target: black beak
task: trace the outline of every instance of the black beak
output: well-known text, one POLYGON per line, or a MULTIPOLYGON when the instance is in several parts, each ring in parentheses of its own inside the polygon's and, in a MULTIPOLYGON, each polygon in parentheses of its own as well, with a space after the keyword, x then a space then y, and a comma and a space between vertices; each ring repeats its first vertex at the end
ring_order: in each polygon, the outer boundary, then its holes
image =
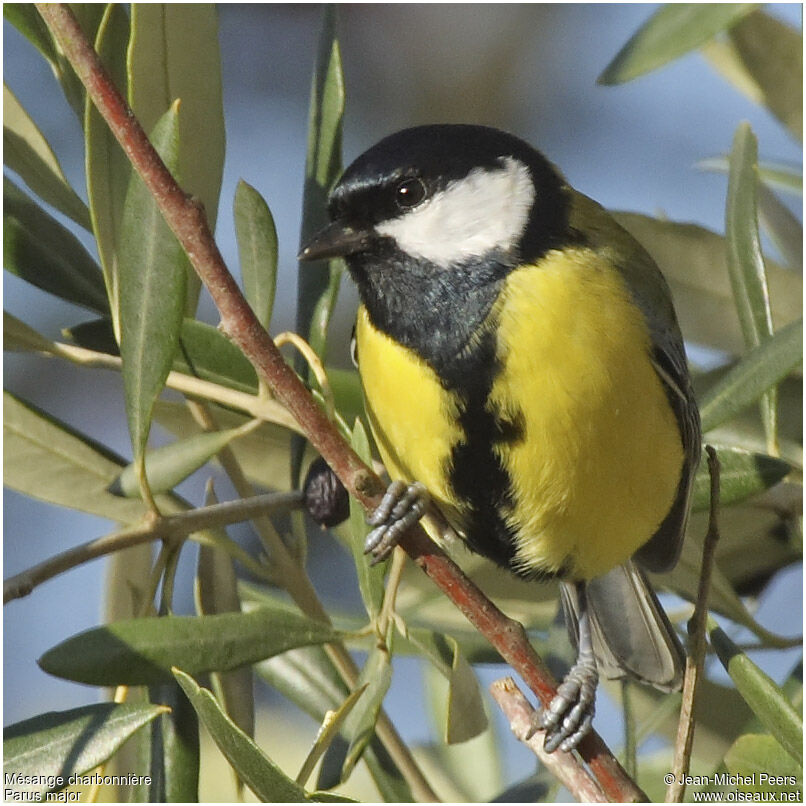
POLYGON ((343 257, 361 251, 366 248, 369 242, 368 232, 355 230, 338 222, 334 222, 321 230, 303 247, 298 256, 299 261, 310 261, 338 257, 343 257))

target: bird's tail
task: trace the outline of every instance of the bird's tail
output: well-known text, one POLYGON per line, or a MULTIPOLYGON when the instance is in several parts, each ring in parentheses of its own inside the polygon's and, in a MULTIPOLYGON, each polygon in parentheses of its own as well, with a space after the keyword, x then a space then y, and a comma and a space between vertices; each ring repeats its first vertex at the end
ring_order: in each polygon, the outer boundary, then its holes
MULTIPOLYGON (((585 584, 592 631, 593 647, 600 673, 610 679, 630 677, 665 691, 677 690, 681 687, 685 662, 685 655, 675 632, 657 598, 640 568, 632 560, 585 584)), ((577 592, 571 584, 561 584, 564 613, 572 641, 577 643, 578 605, 577 592)))

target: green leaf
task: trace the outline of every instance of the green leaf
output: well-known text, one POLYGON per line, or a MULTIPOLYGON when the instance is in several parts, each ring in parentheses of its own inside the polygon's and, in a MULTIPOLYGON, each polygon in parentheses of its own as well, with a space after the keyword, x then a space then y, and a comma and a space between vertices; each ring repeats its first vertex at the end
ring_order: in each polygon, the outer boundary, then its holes
MULTIPOLYGON (((786 476, 792 468, 788 463, 778 458, 725 445, 715 444, 720 462, 720 505, 724 507, 743 501, 750 497, 771 487, 786 476)), ((704 453, 695 478, 692 501, 692 511, 707 511, 710 505, 710 477, 707 465, 707 460, 704 453)))
POLYGON ((783 800, 778 793, 797 795, 801 794, 803 773, 801 764, 794 761, 784 750, 778 741, 771 736, 762 734, 747 734, 739 737, 725 755, 724 762, 730 774, 743 777, 737 783, 739 789, 744 792, 766 793, 766 800, 771 800, 770 795, 779 795, 775 800, 783 800))
MULTIPOLYGON (((215 229, 225 153, 225 136, 217 17, 213 4, 137 3, 132 6, 132 33, 128 54, 129 78, 129 103, 146 131, 150 131, 178 98, 182 101, 179 124, 179 143, 174 175, 180 177, 183 189, 203 203, 211 231, 215 229)), ((200 289, 200 280, 188 263, 185 314, 194 316, 200 289)))
POLYGON ((3 351, 34 352, 49 353, 53 346, 51 341, 11 314, 3 310, 3 351))
POLYGON ((86 206, 69 184, 53 151, 42 133, 10 89, 4 83, 3 92, 3 154, 4 164, 19 175, 29 188, 43 200, 86 229, 90 229, 89 213, 86 206))
MULTIPOLYGON (((224 714, 210 691, 202 688, 186 673, 175 668, 174 673, 200 718, 221 751, 239 776, 262 802, 290 802, 321 801, 320 793, 309 794, 298 784, 290 778, 244 733, 224 714)), ((329 799, 342 802, 352 802, 332 795, 329 799)))
POLYGON ((337 736, 340 728, 368 687, 364 685, 355 689, 344 700, 338 708, 328 711, 311 748, 302 765, 296 779, 300 783, 304 785, 312 773, 314 768, 337 736))
MULTIPOLYGON (((320 229, 327 224, 327 197, 332 186, 341 172, 342 126, 345 94, 340 49, 335 30, 335 6, 327 5, 325 10, 311 90, 301 238, 301 244, 305 243, 320 229)), ((298 277, 297 331, 307 339, 317 354, 324 357, 327 327, 335 303, 342 271, 340 262, 322 261, 304 265, 298 277)))
MULTIPOLYGON (((84 117, 84 130, 86 149, 86 179, 91 218, 111 309, 116 342, 120 343, 120 290, 119 263, 124 247, 122 243, 122 226, 127 189, 131 181, 132 169, 129 161, 106 122, 92 102, 87 98, 84 117)), ((128 86, 126 55, 130 32, 128 15, 120 4, 108 4, 96 36, 95 49, 116 87, 126 98, 128 86)))
POLYGON ((364 416, 363 398, 359 374, 355 369, 346 370, 331 366, 326 366, 327 375, 333 394, 336 408, 346 422, 352 422, 364 416))
MULTIPOLYGON (((350 500, 350 546, 357 573, 359 586, 363 602, 369 616, 373 619, 379 614, 384 594, 384 579, 387 563, 371 565, 371 558, 365 554, 364 547, 366 537, 369 531, 364 508, 351 495, 350 500)), ((371 464, 372 459, 367 434, 360 420, 356 419, 351 442, 351 447, 364 462, 371 464)))
MULTIPOLYGON (((4 3, 3 8, 4 17, 8 20, 33 44, 48 63, 54 75, 59 82, 65 97, 76 115, 80 117, 84 102, 84 89, 69 63, 54 41, 48 29, 32 3, 4 3)), ((89 37, 92 41, 92 31, 89 37)))
POLYGON ((268 328, 274 304, 277 272, 278 246, 275 225, 270 209, 258 191, 241 179, 236 190, 234 202, 234 214, 240 264, 245 296, 264 328, 268 328))
POLYGON ((146 508, 141 501, 123 499, 110 494, 106 488, 119 473, 123 463, 120 459, 75 430, 8 392, 4 392, 4 485, 26 495, 58 505, 76 509, 126 524, 137 522, 146 514, 146 508))
POLYGON ((3 15, 40 53, 51 65, 55 65, 57 58, 57 53, 54 43, 47 26, 39 15, 33 3, 3 3, 3 15))
POLYGON ((374 735, 375 727, 386 693, 391 683, 392 673, 389 652, 386 647, 376 644, 371 650, 355 687, 360 688, 366 685, 366 690, 345 721, 343 732, 350 742, 342 768, 341 780, 346 781, 374 735))
MULTIPOLYGON (((447 800, 486 802, 491 800, 503 786, 502 738, 492 729, 481 733, 459 745, 440 742, 432 745, 434 763, 439 769, 438 777, 434 778, 430 766, 425 768, 426 773, 441 792, 446 783, 455 793, 448 796, 447 800)), ((424 682, 425 706, 431 723, 438 734, 450 720, 447 713, 449 706, 449 684, 435 666, 431 665, 424 669, 424 682)))
MULTIPOLYGON (((336 709, 348 694, 348 690, 335 671, 322 647, 313 646, 290 651, 257 664, 256 669, 258 675, 314 719, 318 723, 322 722, 327 711, 336 709)), ((363 757, 384 801, 400 803, 413 802, 413 796, 407 784, 376 736, 365 751, 363 757)), ((245 593, 250 594, 254 592, 253 588, 244 585, 245 593)))
MULTIPOLYGON (((232 389, 253 394, 257 393, 258 385, 255 370, 238 347, 214 326, 186 317, 182 323, 178 350, 173 363, 174 370, 232 389)), ((110 321, 106 318, 82 323, 64 331, 76 344, 89 349, 114 355, 119 353, 110 321)))
MULTIPOLYGON (((791 195, 802 196, 803 190, 802 174, 799 167, 782 163, 765 162, 761 161, 758 165, 759 178, 768 188, 785 192, 791 195)), ((704 170, 727 174, 729 170, 728 156, 719 156, 704 159, 697 162, 695 167, 704 170)))
POLYGON ((11 781, 15 789, 43 793, 49 790, 58 791, 66 786, 69 776, 87 773, 110 758, 131 735, 165 711, 163 707, 148 705, 102 703, 59 712, 49 712, 4 728, 3 755, 5 786, 10 787, 9 776, 34 776, 36 781, 32 783, 11 781))
POLYGON ((258 388, 257 376, 254 368, 238 347, 219 330, 214 326, 186 317, 182 324, 179 349, 174 362, 174 367, 184 372, 226 387, 249 393, 256 393, 258 388))
MULTIPOLYGON (((731 153, 726 212, 726 238, 728 249, 728 270, 746 346, 754 348, 772 335, 773 329, 765 267, 761 249, 756 210, 757 168, 757 141, 748 124, 744 123, 737 128, 731 153)), ((773 447, 777 438, 777 395, 773 388, 764 393, 762 400, 762 416, 768 443, 773 447)))
MULTIPOLYGON (((194 592, 197 612, 202 616, 228 612, 240 612, 241 608, 237 587, 237 580, 231 559, 222 550, 203 544, 199 547, 196 581, 194 592)), ((251 667, 211 675, 211 683, 218 699, 225 711, 240 729, 250 736, 254 737, 254 723, 255 709, 253 689, 253 675, 251 667)), ((210 487, 205 499, 205 505, 215 504, 218 500, 210 487)))
MULTIPOLYGON (((145 466, 150 490, 155 494, 169 491, 215 456, 243 431, 241 429, 230 429, 221 431, 206 432, 145 452, 145 466)), ((129 498, 139 498, 140 493, 135 464, 128 464, 109 488, 111 493, 129 498)))
POLYGON ((313 646, 292 650, 260 662, 255 667, 258 676, 300 708, 317 722, 321 724, 327 711, 336 709, 349 693, 348 689, 335 671, 325 652, 321 647, 313 646))
POLYGON ((703 430, 707 432, 729 419, 760 398, 762 394, 802 363, 803 321, 798 320, 777 331, 774 335, 749 352, 706 392, 699 404, 703 430))
POLYGON ((227 671, 297 647, 333 641, 338 634, 331 627, 312 621, 285 608, 263 608, 247 613, 231 613, 199 617, 174 616, 125 620, 79 633, 46 652, 38 661, 40 668, 58 677, 101 686, 159 684, 171 679, 171 666, 179 664, 197 674, 213 671, 227 671))
POLYGON ((728 29, 757 7, 753 4, 717 4, 677 3, 662 6, 627 42, 598 78, 598 83, 612 85, 626 82, 660 67, 699 47, 721 31, 728 29))
MULTIPOLYGON (((120 256, 121 354, 127 417, 136 460, 143 456, 150 427, 153 406, 164 385, 176 352, 183 315, 187 275, 187 259, 180 245, 162 217, 156 203, 140 177, 133 173, 126 198, 121 230, 122 251, 120 256)), ((160 121, 151 136, 152 142, 169 169, 175 172, 178 156, 178 106, 170 109, 160 121)))
MULTIPOLYGON (((697 225, 666 221, 632 213, 612 212, 615 219, 637 239, 653 258, 669 283, 682 330, 688 340, 713 347, 733 355, 741 355, 746 349, 742 331, 737 320, 735 304, 727 266, 727 252, 725 238, 697 225)), ((803 281, 800 275, 776 265, 767 260, 767 273, 774 324, 777 329, 799 318, 802 312, 803 281)))
POLYGON ((179 149, 177 166, 184 190, 199 198, 204 206, 211 229, 215 228, 225 152, 225 142, 218 23, 214 4, 143 4, 132 6, 132 37, 129 50, 129 102, 146 131, 150 131, 177 99, 181 99, 181 118, 179 124, 179 149))
POLYGON ((149 688, 150 701, 166 706, 170 710, 153 723, 151 729, 151 758, 152 780, 149 787, 149 801, 157 803, 194 803, 199 801, 200 740, 198 717, 182 688, 174 679, 170 683, 149 688))
MULTIPOLYGON (((231 448, 246 474, 254 483, 280 491, 290 489, 288 474, 291 435, 288 429, 272 423, 265 423, 232 444, 231 448)), ((195 422, 184 404, 175 403, 159 400, 155 409, 155 417, 160 425, 179 437, 184 437, 201 431, 200 426, 195 422)), ((245 422, 248 418, 222 407, 212 405, 211 410, 221 428, 237 427, 245 422)), ((309 462, 318 454, 309 447, 304 461, 309 462)))
POLYGON ((803 136, 803 35, 791 26, 762 11, 755 11, 743 19, 729 31, 729 36, 745 68, 760 91, 762 102, 800 141, 803 136))
POLYGON ((803 231, 802 224, 766 185, 761 184, 758 189, 758 212, 761 224, 786 264, 789 268, 802 273, 803 267, 803 231))
POLYGON ((740 651, 720 627, 712 623, 708 626, 712 645, 722 664, 734 682, 738 691, 764 726, 797 763, 802 764, 803 734, 802 716, 792 707, 778 685, 753 663, 747 655, 740 651))
POLYGON ((423 652, 448 681, 448 692, 443 729, 444 740, 448 744, 458 744, 469 740, 485 731, 489 727, 477 678, 471 666, 462 652, 457 642, 452 636, 421 629, 411 629, 406 632, 409 640, 423 652))
POLYGON ((4 176, 3 184, 4 218, 3 244, 4 250, 4 267, 13 274, 43 290, 76 304, 104 314, 108 309, 103 281, 100 269, 75 236, 48 214, 32 199, 4 176))

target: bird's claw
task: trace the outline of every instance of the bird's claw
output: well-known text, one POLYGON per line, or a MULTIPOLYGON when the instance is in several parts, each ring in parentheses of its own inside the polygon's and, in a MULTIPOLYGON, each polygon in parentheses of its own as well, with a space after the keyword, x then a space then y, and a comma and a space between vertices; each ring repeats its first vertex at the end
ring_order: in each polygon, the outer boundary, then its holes
POLYGON ((595 665, 583 660, 573 666, 559 687, 557 693, 549 705, 536 715, 536 726, 545 730, 544 749, 551 753, 559 747, 564 751, 569 752, 573 750, 590 730, 595 710, 595 696, 598 679, 598 675, 595 665))
POLYGON ((367 536, 364 546, 364 552, 372 555, 371 566, 381 562, 387 558, 408 528, 422 517, 426 510, 428 502, 428 496, 425 486, 418 482, 407 485, 401 481, 394 481, 388 488, 380 504, 367 519, 368 524, 375 527, 367 536))

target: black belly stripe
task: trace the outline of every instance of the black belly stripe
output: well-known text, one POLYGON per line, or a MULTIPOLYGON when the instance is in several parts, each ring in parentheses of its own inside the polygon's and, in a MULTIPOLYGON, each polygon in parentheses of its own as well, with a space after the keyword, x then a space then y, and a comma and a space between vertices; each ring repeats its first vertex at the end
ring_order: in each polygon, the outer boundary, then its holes
POLYGON ((518 442, 524 438, 524 418, 520 413, 509 419, 500 418, 486 406, 494 381, 500 370, 500 363, 496 356, 496 342, 494 330, 490 329, 474 343, 473 347, 452 364, 449 374, 443 371, 443 381, 459 398, 458 422, 465 437, 453 447, 448 472, 451 485, 456 496, 466 507, 464 514, 466 541, 471 549, 506 567, 512 567, 516 546, 515 534, 504 518, 514 507, 511 479, 494 450, 495 445, 518 442))

